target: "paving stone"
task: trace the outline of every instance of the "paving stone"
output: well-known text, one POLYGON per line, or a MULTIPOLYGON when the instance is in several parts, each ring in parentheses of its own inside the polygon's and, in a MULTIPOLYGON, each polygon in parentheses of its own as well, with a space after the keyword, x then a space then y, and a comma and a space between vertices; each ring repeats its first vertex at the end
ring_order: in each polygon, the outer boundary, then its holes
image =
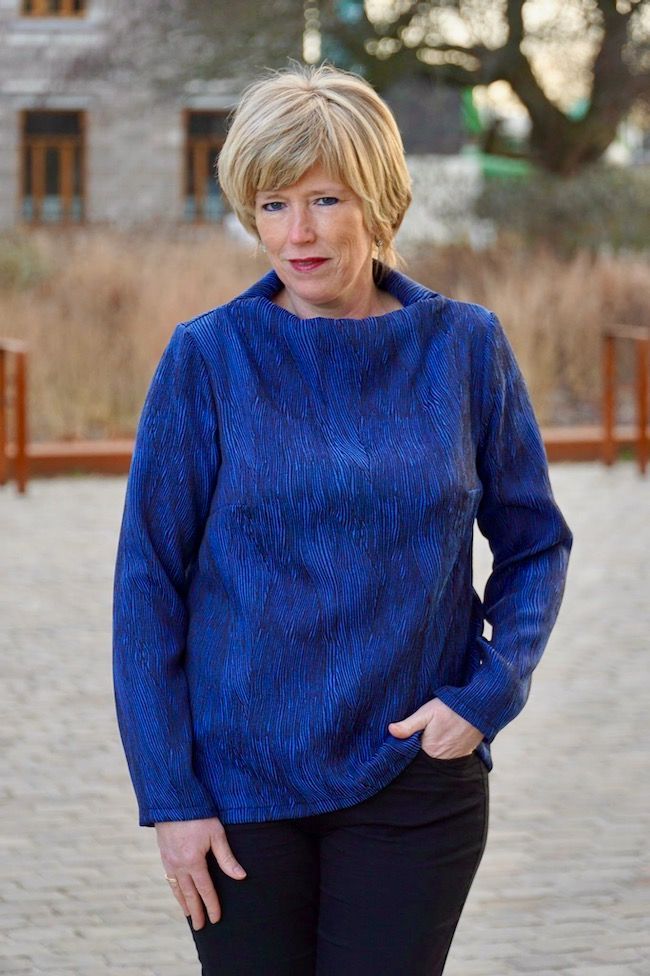
POLYGON ((630 976, 630 970, 629 965, 625 964, 619 965, 605 965, 601 966, 594 964, 590 964, 586 966, 571 967, 567 972, 567 976, 630 976))

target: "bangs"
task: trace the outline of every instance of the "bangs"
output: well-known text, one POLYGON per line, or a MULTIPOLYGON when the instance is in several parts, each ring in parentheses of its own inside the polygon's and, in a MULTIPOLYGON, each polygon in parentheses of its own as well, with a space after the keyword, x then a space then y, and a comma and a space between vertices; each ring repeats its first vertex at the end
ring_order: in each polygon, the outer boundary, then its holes
POLYGON ((301 143, 296 140, 294 131, 288 139, 275 139, 272 144, 268 144, 253 165, 249 174, 250 188, 253 194, 258 191, 281 189, 296 182, 313 166, 318 164, 323 166, 331 178, 347 182, 342 179, 342 168, 337 155, 330 144, 320 139, 315 142, 310 138, 301 143))
POLYGON ((268 132, 256 132, 256 153, 247 169, 247 183, 245 195, 249 203, 253 207, 256 192, 281 189, 296 182, 314 165, 321 165, 331 178, 351 188, 363 199, 368 199, 363 183, 359 156, 352 133, 340 125, 334 124, 327 103, 320 97, 310 99, 311 104, 302 106, 303 111, 293 111, 284 119, 274 119, 274 126, 268 126, 268 132))

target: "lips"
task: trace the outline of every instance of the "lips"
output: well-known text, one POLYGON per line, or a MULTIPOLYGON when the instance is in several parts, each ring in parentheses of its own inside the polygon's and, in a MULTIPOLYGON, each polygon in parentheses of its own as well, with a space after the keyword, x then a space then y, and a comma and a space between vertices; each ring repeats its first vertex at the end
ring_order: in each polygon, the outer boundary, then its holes
POLYGON ((309 258, 305 259, 290 260, 291 267, 301 272, 307 272, 312 271, 324 264, 327 259, 325 258, 309 258))

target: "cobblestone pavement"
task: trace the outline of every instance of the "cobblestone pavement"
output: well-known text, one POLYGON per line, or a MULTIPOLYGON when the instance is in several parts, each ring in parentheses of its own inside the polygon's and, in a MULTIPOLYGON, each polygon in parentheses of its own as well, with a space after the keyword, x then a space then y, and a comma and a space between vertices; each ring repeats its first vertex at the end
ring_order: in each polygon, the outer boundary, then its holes
MULTIPOLYGON (((555 494, 575 536, 570 576, 560 617, 536 675, 527 707, 495 740, 487 848, 456 933, 445 976, 648 976, 650 972, 649 748, 650 572, 650 479, 642 479, 629 461, 608 470, 597 464, 560 464, 550 468, 555 494)), ((165 883, 153 829, 138 827, 136 807, 119 740, 112 697, 110 626, 112 570, 126 479, 80 477, 31 482, 26 498, 17 495, 12 484, 0 490, 0 613, 2 778, 0 782, 0 972, 7 976, 23 974, 70 976, 198 976, 199 968, 185 919, 165 883)), ((477 533, 477 587, 480 593, 491 562, 487 542, 477 533)))

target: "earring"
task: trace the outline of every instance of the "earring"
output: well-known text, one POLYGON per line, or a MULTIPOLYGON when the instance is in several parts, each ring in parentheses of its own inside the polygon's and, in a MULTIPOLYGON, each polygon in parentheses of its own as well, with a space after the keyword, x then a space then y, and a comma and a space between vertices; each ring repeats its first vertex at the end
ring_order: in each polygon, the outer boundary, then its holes
POLYGON ((383 240, 376 238, 375 240, 375 244, 379 249, 382 248, 384 243, 383 240))

